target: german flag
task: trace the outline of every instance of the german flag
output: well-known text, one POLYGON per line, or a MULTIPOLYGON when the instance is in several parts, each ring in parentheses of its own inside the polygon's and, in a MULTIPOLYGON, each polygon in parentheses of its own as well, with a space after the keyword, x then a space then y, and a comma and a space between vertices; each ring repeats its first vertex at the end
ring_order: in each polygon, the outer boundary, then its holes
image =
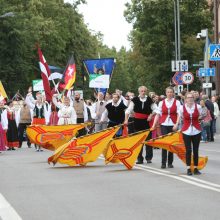
POLYGON ((69 90, 71 88, 75 81, 76 77, 76 68, 75 61, 73 55, 72 55, 69 60, 65 70, 63 74, 63 76, 60 83, 59 84, 59 89, 62 90, 69 90))

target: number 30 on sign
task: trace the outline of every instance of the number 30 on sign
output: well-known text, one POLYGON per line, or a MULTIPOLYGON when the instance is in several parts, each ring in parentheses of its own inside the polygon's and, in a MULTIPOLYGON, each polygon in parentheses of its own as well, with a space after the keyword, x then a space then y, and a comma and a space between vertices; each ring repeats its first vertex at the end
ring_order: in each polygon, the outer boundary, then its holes
POLYGON ((189 84, 193 83, 194 79, 194 77, 192 73, 190 72, 184 72, 182 76, 182 80, 184 84, 189 84))

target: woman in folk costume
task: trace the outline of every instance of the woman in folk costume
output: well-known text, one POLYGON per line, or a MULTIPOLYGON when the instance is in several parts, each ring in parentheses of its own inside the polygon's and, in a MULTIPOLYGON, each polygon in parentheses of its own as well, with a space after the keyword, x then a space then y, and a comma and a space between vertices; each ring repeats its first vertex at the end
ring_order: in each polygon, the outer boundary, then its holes
POLYGON ((191 158, 192 148, 193 150, 194 172, 195 176, 201 174, 199 170, 197 169, 199 157, 199 146, 201 138, 201 130, 200 119, 202 114, 202 110, 201 106, 195 103, 193 94, 191 93, 187 93, 186 96, 184 105, 180 107, 180 112, 181 116, 183 119, 183 124, 182 128, 183 138, 186 149, 186 157, 187 171, 187 175, 192 175, 191 168, 190 170, 191 162, 191 158))
MULTIPOLYGON (((50 111, 51 113, 50 105, 46 104, 46 102, 44 102, 43 97, 41 93, 37 93, 36 96, 36 100, 34 100, 34 99, 31 92, 29 92, 26 97, 26 99, 25 101, 29 107, 33 110, 33 116, 32 125, 46 125, 49 123, 50 111)), ((36 145, 35 144, 35 148, 38 150, 36 151, 42 151, 41 147, 36 145)))
POLYGON ((70 101, 69 97, 64 97, 62 103, 57 101, 57 95, 54 95, 52 100, 55 105, 55 106, 59 108, 58 115, 59 119, 58 121, 58 125, 65 125, 72 124, 76 124, 77 116, 75 110, 71 105, 70 107, 70 101))
POLYGON ((6 149, 6 131, 4 129, 4 125, 6 124, 5 119, 3 116, 3 113, 5 109, 4 105, 4 101, 2 101, 4 100, 0 101, 0 152, 3 151, 7 150, 6 149))
POLYGON ((59 118, 58 115, 58 110, 56 106, 55 107, 54 103, 51 103, 51 112, 49 120, 49 125, 57 125, 58 123, 59 118))
MULTIPOLYGON (((166 90, 166 99, 160 102, 156 110, 156 114, 152 128, 154 130, 156 127, 157 122, 159 121, 162 135, 165 135, 169 133, 177 130, 179 121, 180 120, 180 116, 179 112, 181 104, 178 100, 174 99, 174 89, 171 87, 167 87, 166 90)), ((162 163, 161 167, 162 169, 166 168, 167 158, 168 155, 168 168, 173 168, 173 153, 169 152, 167 154, 167 150, 162 149, 162 163)))
POLYGON ((17 127, 18 125, 17 116, 17 112, 16 112, 12 101, 10 101, 7 103, 8 107, 4 110, 2 117, 3 116, 4 119, 3 119, 5 123, 3 129, 6 130, 7 130, 6 137, 7 135, 7 142, 8 150, 15 150, 15 147, 19 147, 18 129, 17 127))

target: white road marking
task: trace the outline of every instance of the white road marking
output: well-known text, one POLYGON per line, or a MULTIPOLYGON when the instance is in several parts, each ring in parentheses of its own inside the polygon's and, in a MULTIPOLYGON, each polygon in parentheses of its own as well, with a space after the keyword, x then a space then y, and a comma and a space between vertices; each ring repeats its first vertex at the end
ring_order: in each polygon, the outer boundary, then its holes
POLYGON ((212 150, 200 149, 200 151, 204 151, 211 152, 220 153, 220 151, 216 150, 212 150))
POLYGON ((149 172, 159 175, 164 176, 178 180, 189 184, 194 185, 198 187, 207 189, 218 192, 220 193, 220 189, 210 186, 204 185, 206 184, 198 183, 198 182, 186 179, 184 177, 178 176, 171 174, 167 174, 156 171, 155 171, 148 169, 142 168, 144 167, 135 166, 135 168, 143 170, 149 172))
MULTIPOLYGON (((179 175, 175 173, 170 171, 163 170, 157 169, 159 168, 148 167, 144 165, 135 165, 134 167, 138 169, 152 173, 163 176, 171 178, 187 183, 198 187, 203 188, 217 192, 219 192, 220 194, 220 185, 207 181, 185 175, 179 175)), ((100 156, 99 159, 104 160, 106 159, 102 156, 100 156)))
POLYGON ((15 210, 7 201, 1 193, 0 194, 0 219, 5 220, 22 220, 22 219, 15 210))
POLYGON ((181 175, 179 176, 183 177, 193 180, 197 182, 203 183, 207 185, 215 187, 220 188, 220 185, 218 184, 207 181, 193 177, 185 175, 181 175))

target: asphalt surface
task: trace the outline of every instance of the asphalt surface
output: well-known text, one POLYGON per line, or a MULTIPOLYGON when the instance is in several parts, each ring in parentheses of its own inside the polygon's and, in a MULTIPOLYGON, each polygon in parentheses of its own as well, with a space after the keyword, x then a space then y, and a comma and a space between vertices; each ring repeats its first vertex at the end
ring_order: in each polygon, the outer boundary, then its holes
MULTIPOLYGON (((206 168, 202 171, 202 175, 189 177, 185 175, 186 171, 185 166, 176 156, 174 160, 174 169, 160 170, 161 150, 154 150, 154 157, 151 164, 147 164, 135 166, 133 170, 127 171, 123 165, 119 164, 105 165, 102 158, 95 162, 89 164, 85 167, 70 167, 58 164, 54 167, 47 164, 47 159, 52 153, 51 151, 35 152, 34 147, 28 149, 25 144, 21 149, 14 151, 7 151, 0 154, 0 192, 20 218, 26 220, 42 220, 46 219, 55 220, 67 220, 71 219, 82 220, 141 220, 145 219, 160 220, 160 219, 179 220, 216 220, 220 219, 220 146, 220 135, 216 135, 215 142, 206 144, 202 143, 200 147, 200 155, 208 156, 209 160, 206 168)), ((4 214, 9 205, 2 205, 0 199, 0 219, 18 220, 18 217, 7 217, 4 214)))

